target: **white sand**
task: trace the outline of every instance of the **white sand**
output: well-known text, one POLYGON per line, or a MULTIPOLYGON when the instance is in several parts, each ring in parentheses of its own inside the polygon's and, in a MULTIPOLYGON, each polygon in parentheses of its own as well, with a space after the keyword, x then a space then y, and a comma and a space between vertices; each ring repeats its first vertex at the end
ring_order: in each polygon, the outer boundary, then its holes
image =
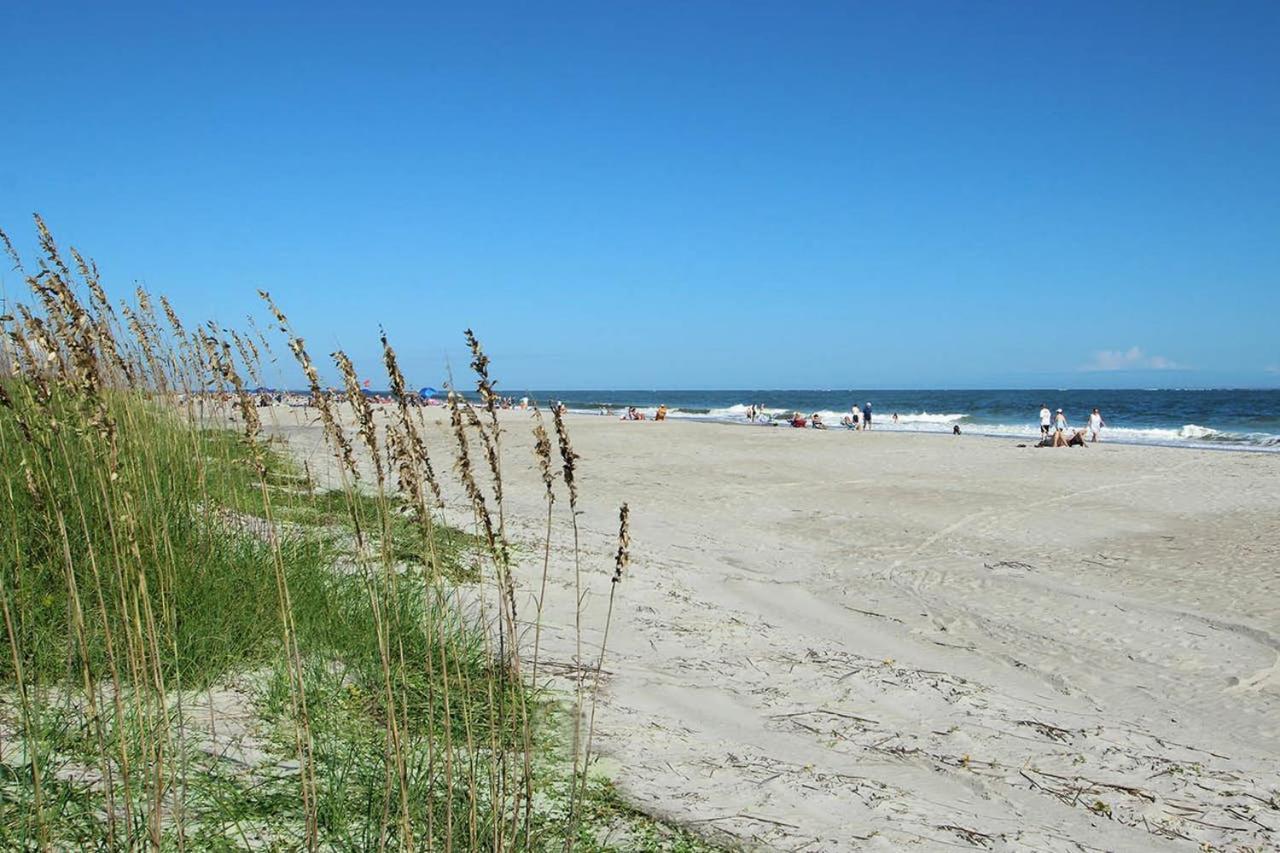
MULTIPOLYGON (((632 423, 582 416, 569 418, 579 466, 589 639, 599 642, 621 501, 632 506, 633 566, 620 591, 604 669, 610 674, 598 713, 596 741, 621 787, 640 807, 763 850, 893 849, 1110 850, 1280 849, 1280 456, 1101 445, 1085 449, 1018 449, 1013 440, 879 433, 857 434, 680 422, 632 423)), ((546 518, 525 414, 510 414, 504 438, 508 525, 518 542, 539 542, 546 518)), ((569 665, 573 652, 571 533, 564 496, 557 505, 544 645, 547 658, 569 665)), ((316 427, 279 427, 319 471, 327 459, 316 427)), ((523 614, 531 614, 542 560, 526 548, 521 573, 523 614)), ((448 471, 453 453, 438 408, 428 416, 437 468, 448 471)), ((451 519, 469 519, 459 486, 448 479, 451 519)))

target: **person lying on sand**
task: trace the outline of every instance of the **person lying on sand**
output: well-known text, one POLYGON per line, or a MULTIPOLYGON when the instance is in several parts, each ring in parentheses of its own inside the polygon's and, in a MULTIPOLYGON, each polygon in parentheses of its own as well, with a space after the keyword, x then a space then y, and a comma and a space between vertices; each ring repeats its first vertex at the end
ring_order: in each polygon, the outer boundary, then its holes
POLYGON ((1039 447, 1088 447, 1085 438, 1085 430, 1081 429, 1077 429, 1068 437, 1065 431, 1055 431, 1052 437, 1047 437, 1043 439, 1034 446, 1039 447))

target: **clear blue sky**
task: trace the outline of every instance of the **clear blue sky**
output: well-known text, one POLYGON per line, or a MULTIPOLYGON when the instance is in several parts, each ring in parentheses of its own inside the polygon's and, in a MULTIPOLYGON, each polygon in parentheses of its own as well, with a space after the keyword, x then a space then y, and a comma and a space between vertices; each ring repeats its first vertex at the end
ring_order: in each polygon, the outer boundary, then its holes
MULTIPOLYGON (((460 330, 471 324, 487 344, 505 388, 1196 386, 1280 383, 1280 2, 1028 3, 450 3, 8 3, 0 14, 0 79, 5 80, 0 146, 0 223, 32 255, 31 211, 41 210, 60 239, 92 254, 121 294, 135 279, 169 295, 185 315, 234 323, 258 308, 255 287, 272 290, 319 353, 341 344, 375 377, 378 324, 393 336, 415 382, 439 384, 446 358, 464 368, 460 330)), ((6 271, 2 282, 11 295, 22 283, 6 271)))

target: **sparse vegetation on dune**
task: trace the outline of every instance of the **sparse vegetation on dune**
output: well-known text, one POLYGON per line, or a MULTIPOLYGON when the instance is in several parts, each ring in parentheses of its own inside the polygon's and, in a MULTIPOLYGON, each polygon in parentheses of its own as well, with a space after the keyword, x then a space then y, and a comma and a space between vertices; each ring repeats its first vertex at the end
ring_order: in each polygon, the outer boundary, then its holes
MULTIPOLYGON (((168 302, 139 289, 128 306, 110 302, 95 265, 71 249, 69 264, 38 217, 40 256, 32 269, 2 240, 33 298, 3 317, 0 374, 0 847, 7 849, 420 849, 437 850, 702 849, 703 842, 627 808, 608 782, 587 775, 593 729, 580 723, 597 687, 604 650, 580 645, 580 665, 598 674, 565 707, 537 688, 537 644, 549 543, 526 550, 545 565, 537 614, 519 614, 502 491, 502 444, 488 359, 469 330, 480 407, 452 400, 454 495, 474 510, 470 531, 441 523, 443 463, 429 457, 391 344, 383 337, 384 362, 395 401, 378 425, 345 354, 333 354, 355 419, 354 431, 334 405, 305 344, 264 292, 272 321, 311 384, 310 416, 320 418, 344 485, 326 492, 264 436, 255 394, 273 344, 255 323, 247 332, 183 323, 168 302), (534 631, 530 662, 520 653, 530 621, 534 631)), ((570 519, 577 510, 573 449, 562 418, 555 419, 560 465, 539 416, 535 428, 551 533, 557 492, 565 488, 570 519)), ((625 507, 614 581, 620 581, 628 556, 625 507)))

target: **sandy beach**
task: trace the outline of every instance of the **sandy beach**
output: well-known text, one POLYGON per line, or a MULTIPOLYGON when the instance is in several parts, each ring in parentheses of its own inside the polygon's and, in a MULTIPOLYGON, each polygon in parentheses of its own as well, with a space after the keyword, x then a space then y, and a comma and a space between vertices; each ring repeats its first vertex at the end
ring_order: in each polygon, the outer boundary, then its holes
MULTIPOLYGON (((1016 440, 658 422, 570 415, 568 421, 578 454, 587 639, 598 644, 612 572, 619 504, 631 507, 633 563, 618 593, 595 735, 603 766, 636 805, 750 849, 1277 850, 1280 829, 1280 455, 1101 445, 1081 450, 1018 448, 1016 440)), ((502 442, 508 528, 516 542, 540 540, 546 516, 526 413, 508 412, 502 442)), ((545 656, 568 672, 574 663, 572 534, 565 498, 557 502, 543 641, 545 656)), ((315 474, 331 470, 318 425, 304 423, 300 411, 277 409, 274 429, 315 474)), ((447 470, 454 455, 442 409, 425 415, 437 469, 447 470)), ((520 562, 521 612, 533 613, 542 557, 525 549, 520 562)), ((469 526, 469 510, 457 483, 445 479, 450 521, 469 526)))

